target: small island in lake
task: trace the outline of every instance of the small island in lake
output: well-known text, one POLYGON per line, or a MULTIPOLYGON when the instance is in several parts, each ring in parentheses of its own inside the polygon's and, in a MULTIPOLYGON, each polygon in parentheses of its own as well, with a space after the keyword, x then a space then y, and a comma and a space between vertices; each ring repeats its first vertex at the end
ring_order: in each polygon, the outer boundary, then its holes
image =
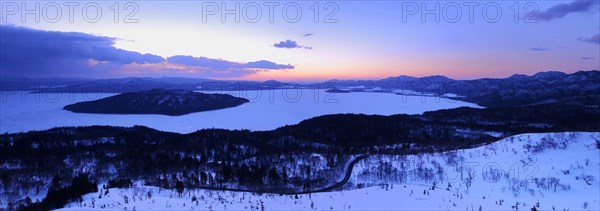
POLYGON ((348 90, 336 89, 338 88, 334 88, 332 89, 327 90, 324 92, 331 93, 349 93, 352 92, 348 90))
POLYGON ((89 101, 76 103, 65 106, 63 109, 78 113, 126 114, 160 114, 176 116, 196 112, 221 109, 237 106, 249 102, 249 100, 225 94, 208 94, 196 92, 188 90, 175 90, 154 89, 146 91, 124 93, 109 97, 93 101, 89 101))

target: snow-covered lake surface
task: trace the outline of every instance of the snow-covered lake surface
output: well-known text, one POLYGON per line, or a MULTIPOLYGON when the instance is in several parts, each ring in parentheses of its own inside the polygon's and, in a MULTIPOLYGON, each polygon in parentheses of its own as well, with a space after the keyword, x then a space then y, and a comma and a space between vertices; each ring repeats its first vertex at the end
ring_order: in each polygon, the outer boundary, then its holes
POLYGON ((512 136, 491 144, 471 149, 457 150, 449 152, 399 156, 373 156, 358 163, 353 172, 351 182, 357 183, 370 181, 374 184, 389 184, 353 190, 298 195, 258 194, 242 192, 187 189, 180 198, 174 190, 145 186, 140 186, 129 189, 110 189, 108 194, 91 193, 83 196, 83 203, 68 203, 64 210, 242 210, 324 210, 530 210, 535 206, 537 210, 600 210, 600 152, 594 139, 600 138, 600 133, 585 133, 561 133, 527 134, 512 136), (434 166, 439 166, 443 170, 437 170, 434 166), (384 170, 386 174, 381 174, 378 170, 384 170), (437 181, 434 189, 432 181, 437 181), (124 197, 129 197, 126 204, 124 197), (195 196, 198 200, 192 201, 195 196))
POLYGON ((20 132, 32 130, 42 130, 60 126, 78 126, 101 125, 126 126, 142 125, 165 131, 187 133, 206 128, 244 129, 257 130, 269 130, 286 125, 295 124, 305 119, 327 114, 352 113, 390 115, 402 113, 409 114, 418 114, 428 111, 466 106, 479 107, 475 104, 436 97, 406 96, 387 93, 327 93, 323 90, 295 89, 287 90, 256 90, 225 92, 219 92, 249 99, 252 102, 236 107, 213 111, 199 112, 181 116, 151 115, 91 114, 75 113, 61 109, 66 105, 77 102, 94 100, 115 95, 114 93, 40 93, 36 94, 24 92, 0 92, 0 133, 20 132))

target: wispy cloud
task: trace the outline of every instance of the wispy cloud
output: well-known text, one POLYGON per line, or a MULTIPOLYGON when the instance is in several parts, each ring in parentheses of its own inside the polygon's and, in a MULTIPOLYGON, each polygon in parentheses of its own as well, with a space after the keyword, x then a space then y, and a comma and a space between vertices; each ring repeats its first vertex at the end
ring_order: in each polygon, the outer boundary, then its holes
POLYGON ((590 60, 596 58, 594 57, 581 57, 582 60, 590 60))
POLYGON ((577 39, 580 41, 589 43, 600 44, 600 34, 597 34, 597 35, 587 38, 582 37, 577 39))
POLYGON ((537 47, 532 47, 534 48, 529 48, 530 51, 550 51, 553 50, 549 48, 537 47))
POLYGON ((184 75, 190 77, 237 77, 263 71, 286 69, 295 69, 292 65, 279 64, 265 60, 244 63, 203 57, 184 56, 184 55, 165 58, 156 55, 146 54, 115 48, 114 44, 117 38, 106 37, 74 32, 68 32, 46 31, 8 25, 0 25, 0 41, 3 45, 0 49, 0 74, 11 76, 43 77, 54 76, 79 77, 102 77, 115 75, 121 75, 125 73, 135 73, 142 76, 146 75, 157 76, 173 74, 184 75))
POLYGON ((299 45, 296 41, 290 40, 289 39, 287 40, 278 42, 278 43, 273 44, 274 47, 279 48, 286 48, 290 49, 297 48, 312 49, 312 47, 305 46, 299 45))
POLYGON ((600 1, 596 0, 575 0, 571 2, 559 4, 549 8, 545 11, 539 13, 535 16, 538 20, 545 21, 549 21, 560 18, 564 17, 571 13, 584 12, 590 11, 594 9, 594 6, 598 5, 600 1))
POLYGON ((314 36, 313 35, 315 34, 313 33, 307 33, 302 35, 304 37, 314 36))
POLYGON ((240 69, 270 70, 283 69, 293 69, 295 66, 287 65, 277 64, 273 62, 262 60, 253 62, 243 63, 233 62, 224 60, 201 57, 185 56, 180 55, 178 56, 174 56, 167 58, 167 61, 174 64, 178 64, 196 67, 211 68, 219 70, 240 69))
POLYGON ((268 70, 279 69, 294 69, 294 66, 288 64, 288 65, 277 64, 273 62, 265 60, 259 60, 261 61, 249 62, 242 65, 245 68, 251 68, 268 70))

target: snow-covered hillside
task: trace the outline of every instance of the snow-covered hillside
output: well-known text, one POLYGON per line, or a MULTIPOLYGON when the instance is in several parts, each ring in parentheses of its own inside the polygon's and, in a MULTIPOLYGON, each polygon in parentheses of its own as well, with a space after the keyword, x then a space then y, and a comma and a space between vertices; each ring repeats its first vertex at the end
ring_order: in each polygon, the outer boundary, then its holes
POLYGON ((441 192, 452 193, 453 198, 439 198, 436 203, 444 209, 462 209, 473 206, 476 211, 480 206, 485 210, 510 210, 516 207, 529 210, 535 205, 538 210, 600 210, 600 151, 595 140, 600 140, 600 133, 547 133, 545 134, 525 134, 509 137, 494 143, 476 148, 439 153, 402 156, 372 156, 358 163, 355 167, 351 181, 355 184, 401 184, 422 185, 418 188, 411 187, 414 192, 412 198, 421 198, 425 195, 441 192))
POLYGON ((466 210, 529 210, 535 206, 539 210, 600 210, 600 151, 594 138, 600 140, 600 133, 548 133, 546 134, 526 134, 509 137, 492 144, 470 149, 439 153, 402 156, 372 156, 357 163, 352 174, 350 186, 358 187, 375 185, 371 187, 345 191, 294 195, 260 194, 244 192, 197 190, 186 190, 181 197, 176 191, 144 186, 128 189, 111 189, 85 195, 82 202, 68 204, 64 210, 108 209, 113 210, 238 210, 242 209, 289 210, 308 209, 327 210, 331 209, 338 210, 354 209, 359 210, 466 210))

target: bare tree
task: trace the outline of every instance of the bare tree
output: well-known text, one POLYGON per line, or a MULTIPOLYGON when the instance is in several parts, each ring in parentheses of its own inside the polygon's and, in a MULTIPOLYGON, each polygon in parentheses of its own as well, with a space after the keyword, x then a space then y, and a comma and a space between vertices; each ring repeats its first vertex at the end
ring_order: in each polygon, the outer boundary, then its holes
POLYGON ((596 143, 596 146, 599 150, 600 148, 600 133, 593 133, 595 134, 591 135, 592 139, 594 139, 596 143))

